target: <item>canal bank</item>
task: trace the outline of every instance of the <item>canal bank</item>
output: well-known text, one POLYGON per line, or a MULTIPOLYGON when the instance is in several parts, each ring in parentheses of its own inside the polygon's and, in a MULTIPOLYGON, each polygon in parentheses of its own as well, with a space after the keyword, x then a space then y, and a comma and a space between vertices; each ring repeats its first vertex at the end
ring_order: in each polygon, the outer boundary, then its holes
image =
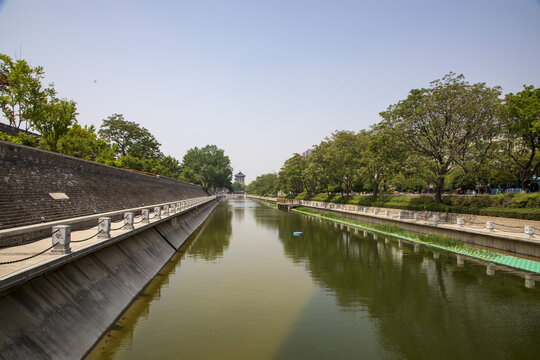
POLYGON ((45 264, 17 272, 18 281, 14 282, 7 278, 2 281, 10 286, 4 286, 0 301, 0 312, 2 316, 0 327, 0 357, 8 359, 70 359, 81 358, 103 334, 108 328, 177 251, 191 234, 202 224, 215 208, 219 201, 210 199, 209 201, 191 206, 185 210, 98 243, 89 245, 55 260, 54 264, 45 264))
POLYGON ((516 254, 535 259, 540 259, 540 239, 533 231, 540 229, 540 222, 534 221, 460 214, 425 211, 421 213, 396 209, 386 209, 374 207, 366 207, 344 204, 338 204, 290 199, 269 198, 247 195, 247 197, 259 200, 282 203, 282 207, 289 209, 304 207, 319 211, 329 212, 345 218, 353 219, 372 224, 395 225, 406 231, 418 233, 445 236, 476 246, 484 247, 516 254))
POLYGON ((522 280, 510 273, 497 271, 492 275, 487 274, 485 266, 474 262, 456 263, 456 255, 440 250, 436 256, 432 249, 421 245, 417 248, 394 241, 386 242, 384 237, 358 231, 351 227, 296 213, 280 211, 249 200, 232 200, 221 204, 209 218, 180 261, 171 264, 172 269, 140 295, 134 317, 115 324, 104 338, 110 343, 97 349, 99 359, 132 360, 155 358, 164 359, 311 359, 478 359, 537 359, 540 354, 535 342, 540 320, 540 289, 525 289, 522 280), (302 237, 293 236, 294 231, 303 231, 302 237))

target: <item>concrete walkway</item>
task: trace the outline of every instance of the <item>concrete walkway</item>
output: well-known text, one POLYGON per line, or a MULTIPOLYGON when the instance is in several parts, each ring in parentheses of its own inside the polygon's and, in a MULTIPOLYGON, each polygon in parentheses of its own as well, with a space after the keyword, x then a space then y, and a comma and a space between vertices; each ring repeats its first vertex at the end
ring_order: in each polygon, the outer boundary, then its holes
POLYGON ((177 212, 173 211, 167 216, 162 215, 160 219, 150 216, 149 223, 141 223, 141 214, 134 218, 134 230, 127 230, 123 228, 124 223, 123 219, 111 224, 110 239, 98 239, 96 235, 98 231, 97 225, 91 228, 71 232, 71 254, 53 254, 48 250, 41 254, 26 260, 7 264, 2 263, 8 262, 29 257, 51 247, 52 243, 52 236, 47 237, 29 244, 22 245, 5 248, 0 248, 0 290, 6 287, 7 283, 11 283, 12 278, 17 278, 24 277, 26 273, 32 274, 34 270, 57 266, 60 263, 64 263, 75 257, 81 256, 87 253, 92 249, 117 241, 138 232, 142 229, 151 227, 153 223, 165 221, 165 220, 178 214, 186 212, 195 207, 207 202, 203 201, 186 207, 177 212), (85 241, 77 242, 81 240, 85 241))
MULTIPOLYGON (((535 232, 540 232, 540 221, 527 220, 499 217, 464 214, 406 210, 387 208, 372 207, 344 204, 339 204, 311 201, 297 200, 300 206, 310 207, 321 210, 327 210, 357 215, 380 220, 391 220, 397 222, 410 223, 434 227, 434 216, 438 216, 440 220, 436 227, 468 232, 475 234, 480 234, 518 240, 540 244, 540 234, 534 234, 531 236, 525 233, 525 226, 532 226, 535 232), (494 226, 493 231, 486 228, 486 222, 492 222, 494 226), (465 225, 461 226, 457 224, 457 219, 463 219, 465 225), (416 212, 418 219, 413 219, 416 212)), ((250 195, 246 195, 247 198, 259 199, 267 201, 276 202, 277 198, 268 198, 250 195)))

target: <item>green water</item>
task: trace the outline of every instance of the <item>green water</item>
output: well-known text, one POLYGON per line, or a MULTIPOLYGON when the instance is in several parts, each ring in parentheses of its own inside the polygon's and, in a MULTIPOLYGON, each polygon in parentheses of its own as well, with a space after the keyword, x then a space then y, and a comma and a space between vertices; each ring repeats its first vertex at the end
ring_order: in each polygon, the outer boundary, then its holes
POLYGON ((284 212, 253 201, 231 200, 220 205, 182 252, 175 256, 92 352, 90 358, 111 359, 540 359, 540 289, 526 289, 523 279, 511 273, 497 271, 494 276, 487 276, 485 265, 468 262, 462 267, 457 266, 455 255, 443 252, 435 259, 431 249, 421 246, 418 252, 411 246, 378 237, 304 215, 284 212), (303 237, 293 237, 293 231, 304 231, 303 237))

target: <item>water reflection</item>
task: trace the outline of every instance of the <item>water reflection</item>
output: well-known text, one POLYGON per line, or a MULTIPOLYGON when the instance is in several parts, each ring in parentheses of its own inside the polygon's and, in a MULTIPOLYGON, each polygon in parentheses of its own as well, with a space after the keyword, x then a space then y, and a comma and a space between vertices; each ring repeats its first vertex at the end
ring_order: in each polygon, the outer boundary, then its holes
POLYGON ((116 350, 124 343, 129 343, 133 340, 134 332, 136 325, 150 314, 150 307, 151 303, 160 299, 162 293, 162 289, 166 288, 169 283, 169 279, 180 269, 181 262, 185 255, 184 250, 188 248, 192 243, 188 241, 183 249, 175 254, 138 296, 121 317, 112 327, 106 336, 99 341, 85 359, 88 360, 100 360, 113 359, 116 354, 116 350))
MULTIPOLYGON (((191 246, 188 252, 188 256, 196 260, 198 259, 202 259, 206 261, 214 261, 222 257, 223 257, 224 252, 229 246, 230 240, 232 233, 232 213, 233 205, 225 203, 219 211, 215 211, 210 219, 204 224, 204 232, 205 236, 202 237, 191 246)), ((244 216, 239 214, 235 207, 235 216, 244 216)))
POLYGON ((539 359, 540 350, 534 342, 540 330, 540 289, 526 289, 522 279, 497 270, 492 276, 486 274, 486 265, 466 261, 461 267, 453 254, 382 236, 303 215, 281 211, 254 202, 234 200, 220 205, 208 220, 169 286, 160 285, 144 294, 147 298, 127 323, 136 328, 119 325, 132 341, 120 340, 120 350, 112 349, 110 357, 118 359, 174 358, 205 359, 408 359, 539 359), (293 236, 294 231, 303 231, 302 237, 293 236))
MULTIPOLYGON (((367 311, 375 321, 380 344, 391 353, 411 359, 446 358, 531 358, 540 359, 540 349, 534 345, 540 329, 540 299, 538 290, 525 289, 522 279, 501 272, 492 277, 486 274, 485 266, 470 264, 464 265, 449 253, 437 253, 436 260, 427 247, 405 244, 400 241, 386 241, 373 235, 363 236, 345 227, 327 222, 317 222, 305 215, 291 214, 294 220, 277 217, 279 239, 283 244, 285 253, 294 263, 302 263, 316 282, 333 294, 342 311, 350 312, 367 311), (292 231, 303 231, 305 235, 301 238, 293 237, 292 231)), ((296 347, 289 343, 284 346, 287 354, 296 347)), ((305 330, 300 319, 298 329, 305 330)), ((314 316, 307 310, 305 317, 314 316)), ((268 225, 265 217, 259 221, 268 225)))

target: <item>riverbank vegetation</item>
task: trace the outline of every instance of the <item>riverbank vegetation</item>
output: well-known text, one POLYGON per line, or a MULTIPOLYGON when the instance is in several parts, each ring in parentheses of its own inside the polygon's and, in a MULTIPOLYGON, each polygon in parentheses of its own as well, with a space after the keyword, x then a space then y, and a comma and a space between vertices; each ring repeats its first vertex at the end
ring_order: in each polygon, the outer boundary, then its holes
POLYGON ((426 88, 411 90, 408 96, 380 113, 381 121, 368 129, 356 132, 343 130, 336 131, 301 156, 297 153, 285 161, 278 174, 267 174, 260 177, 248 186, 248 191, 258 195, 283 194, 288 197, 376 206, 471 213, 520 217, 535 213, 539 205, 537 196, 524 194, 489 197, 442 196, 446 194, 487 194, 505 191, 507 187, 520 188, 523 192, 538 191, 540 164, 540 88, 525 86, 521 92, 503 95, 500 87, 488 87, 485 83, 469 84, 462 75, 449 74, 433 82, 426 88), (431 194, 421 197, 379 195, 386 194, 404 193, 431 194), (371 196, 355 196, 360 193, 369 193, 371 196))
POLYGON ((77 105, 74 100, 59 98, 53 83, 46 86, 42 83, 45 74, 41 66, 33 67, 24 60, 15 60, 4 54, 0 54, 0 106, 3 116, 8 122, 11 128, 11 134, 0 132, 0 140, 31 146, 113 166, 152 174, 165 176, 200 185, 206 190, 213 190, 223 188, 231 188, 232 170, 229 159, 222 150, 213 145, 208 145, 202 148, 195 147, 187 151, 181 162, 172 156, 163 154, 160 149, 161 145, 149 130, 134 122, 126 120, 122 114, 114 114, 103 120, 99 129, 92 125, 83 126, 77 122, 77 105))

